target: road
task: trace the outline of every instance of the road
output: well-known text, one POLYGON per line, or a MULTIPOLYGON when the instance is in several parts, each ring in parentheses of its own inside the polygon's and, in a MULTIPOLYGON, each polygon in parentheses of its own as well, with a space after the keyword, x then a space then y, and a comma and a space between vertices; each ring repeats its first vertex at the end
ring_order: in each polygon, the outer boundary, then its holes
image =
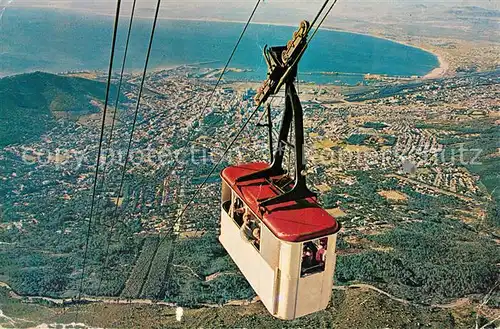
MULTIPOLYGON (((465 306, 472 303, 470 299, 466 297, 458 299, 449 303, 443 304, 430 304, 432 305, 418 303, 397 297, 387 292, 372 285, 359 283, 361 284, 353 284, 346 286, 333 286, 334 290, 364 289, 374 291, 402 304, 415 306, 448 309, 465 306)), ((92 303, 96 302, 112 304, 160 305, 170 307, 177 307, 178 305, 169 302, 157 301, 150 299, 140 299, 138 298, 132 299, 113 297, 98 297, 82 296, 80 300, 81 303, 92 303)), ((78 300, 70 298, 62 299, 53 298, 41 296, 21 296, 15 293, 9 285, 3 282, 0 282, 0 287, 4 287, 11 291, 11 298, 23 299, 27 302, 36 303, 40 301, 44 301, 60 305, 69 305, 78 303, 78 300)), ((247 300, 236 300, 230 301, 225 304, 208 304, 204 303, 196 306, 207 307, 222 307, 227 305, 240 306, 251 304, 259 301, 259 298, 255 298, 251 301, 247 300)), ((224 274, 228 273, 220 273, 224 274)))

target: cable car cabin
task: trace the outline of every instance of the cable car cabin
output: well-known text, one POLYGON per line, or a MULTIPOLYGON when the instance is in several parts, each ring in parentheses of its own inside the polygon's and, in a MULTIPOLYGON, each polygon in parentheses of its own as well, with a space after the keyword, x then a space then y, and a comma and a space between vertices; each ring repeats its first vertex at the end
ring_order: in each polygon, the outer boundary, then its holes
POLYGON ((330 301, 334 277, 336 235, 339 229, 338 222, 316 203, 315 196, 296 201, 290 201, 264 207, 259 206, 259 200, 268 199, 280 194, 268 179, 262 178, 238 182, 239 178, 262 170, 270 165, 263 163, 252 163, 250 164, 227 167, 221 172, 222 184, 221 231, 219 239, 270 313, 281 319, 292 319, 325 309, 330 301))
POLYGON ((294 84, 297 73, 297 64, 307 46, 307 36, 311 25, 304 20, 287 46, 264 48, 264 57, 268 66, 268 77, 255 97, 257 108, 285 85, 285 105, 276 148, 273 148, 271 110, 268 102, 267 110, 271 163, 254 163, 227 167, 222 172, 222 195, 220 241, 272 315, 282 319, 292 319, 325 309, 330 301, 334 277, 336 235, 339 229, 338 222, 316 203, 316 194, 306 187, 306 164, 304 150, 303 111, 294 84), (286 148, 294 149, 294 170, 282 168, 286 148), (294 142, 290 141, 289 134, 293 129, 294 142))

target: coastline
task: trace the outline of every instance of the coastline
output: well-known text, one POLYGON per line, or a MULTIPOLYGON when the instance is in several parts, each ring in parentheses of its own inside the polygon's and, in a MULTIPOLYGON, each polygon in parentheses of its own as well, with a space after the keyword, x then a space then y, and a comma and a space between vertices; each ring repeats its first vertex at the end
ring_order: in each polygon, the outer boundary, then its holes
POLYGON ((423 79, 433 79, 442 78, 448 75, 449 71, 449 64, 444 58, 442 55, 424 48, 419 48, 433 54, 437 57, 440 66, 434 69, 423 77, 423 79))
POLYGON ((390 38, 382 35, 365 33, 364 32, 350 31, 340 29, 326 26, 321 28, 322 29, 338 32, 342 32, 355 34, 362 35, 370 37, 377 38, 396 43, 409 47, 415 48, 431 54, 437 58, 438 62, 438 66, 433 69, 425 75, 420 78, 424 79, 432 79, 441 78, 447 75, 449 70, 449 63, 445 60, 443 56, 435 51, 425 47, 416 45, 406 42, 390 38))
MULTIPOLYGON (((400 44, 409 47, 415 48, 431 54, 435 56, 438 62, 438 66, 433 69, 426 74, 419 77, 423 79, 432 79, 441 78, 447 75, 449 70, 449 64, 441 54, 424 46, 420 46, 409 43, 378 34, 371 34, 366 32, 347 30, 329 26, 322 26, 320 29, 322 30, 354 34, 380 39, 400 44)), ((114 17, 114 14, 101 12, 80 8, 70 8, 54 6, 18 6, 14 5, 10 8, 28 9, 35 8, 45 9, 62 10, 108 17, 114 17)), ((159 20, 182 21, 205 22, 228 23, 245 24, 245 21, 223 19, 217 18, 190 18, 168 17, 160 17, 159 20)), ((259 21, 254 21, 250 24, 260 25, 294 27, 298 27, 298 24, 286 23, 275 23, 259 21)), ((145 15, 135 15, 139 19, 148 19, 152 17, 145 15)), ((128 17, 128 15, 121 14, 120 17, 128 17)), ((168 67, 166 68, 170 69, 173 67, 168 67)))

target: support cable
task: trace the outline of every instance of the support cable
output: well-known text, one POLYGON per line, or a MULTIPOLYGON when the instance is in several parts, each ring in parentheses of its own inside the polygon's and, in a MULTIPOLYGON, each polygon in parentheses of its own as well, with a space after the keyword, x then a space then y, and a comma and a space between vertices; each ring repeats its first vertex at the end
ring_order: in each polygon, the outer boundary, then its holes
MULTIPOLYGON (((202 119, 207 109, 210 105, 213 99, 214 94, 227 70, 227 69, 235 54, 237 49, 247 30, 258 8, 262 1, 263 0, 257 0, 257 1, 249 17, 248 18, 246 23, 227 61, 225 66, 220 75, 216 84, 212 90, 206 103, 202 110, 202 111, 198 117, 198 122, 202 119)), ((172 168, 176 168, 180 161, 178 156, 171 167, 172 168)), ((183 170, 179 177, 183 176, 187 169, 187 165, 183 170)), ((183 148, 187 147, 189 144, 188 140, 183 148)))
MULTIPOLYGON (((207 108, 209 107, 211 103, 216 90, 220 83, 223 77, 226 72, 229 65, 233 58, 235 53, 253 18, 262 0, 257 0, 257 1, 238 39, 231 53, 223 70, 220 75, 216 84, 212 90, 206 103, 202 110, 202 111, 198 117, 199 122, 203 117, 207 108)), ((176 168, 180 161, 178 156, 171 168, 176 168)), ((184 174, 188 167, 186 167, 180 175, 184 174)), ((186 142, 184 148, 188 146, 190 142, 186 142)))
MULTIPOLYGON (((189 200, 177 217, 170 230, 160 241, 158 247, 173 234, 172 246, 169 249, 169 253, 166 266, 166 273, 168 273, 173 257, 174 247, 175 241, 179 234, 174 234, 173 235, 175 226, 180 227, 180 222, 188 208, 194 201, 199 193, 203 188, 211 176, 220 164, 245 129, 254 116, 260 108, 262 104, 258 104, 251 114, 223 152, 218 161, 214 165, 203 181, 198 187, 193 195, 189 200)), ((297 64, 298 59, 299 59, 304 51, 312 40, 322 24, 337 2, 339 0, 335 0, 319 24, 315 31, 315 32, 307 42, 301 53, 297 58, 297 59, 291 67, 297 64)), ((319 12, 323 11, 324 7, 328 4, 329 0, 327 0, 319 12)))
MULTIPOLYGON (((124 55, 122 63, 120 77, 118 87, 117 96, 115 104, 115 110, 113 115, 109 138, 108 141, 108 146, 106 154, 104 158, 104 162, 103 175, 101 185, 101 190, 104 186, 106 177, 108 163, 107 158, 112 147, 112 142, 114 129, 116 120, 116 116, 118 111, 121 89, 126 62, 128 53, 129 44, 135 13, 136 4, 137 0, 134 0, 132 6, 130 18, 128 28, 127 37, 125 46, 124 55)), ((97 294, 99 295, 102 283, 103 275, 107 267, 109 252, 110 245, 110 241, 112 234, 113 227, 110 227, 108 236, 106 244, 105 260, 105 264, 101 271, 101 273, 99 277, 99 281, 97 289, 97 294)), ((119 194, 117 199, 116 204, 119 204, 120 196, 119 194)))
POLYGON ((254 15, 258 8, 262 0, 257 0, 257 1, 244 27, 231 53, 212 91, 208 98, 206 103, 199 118, 203 117, 206 110, 210 104, 215 93, 215 92, 219 85, 223 77, 226 72, 229 65, 245 33, 252 20, 254 15))
MULTIPOLYGON (((153 42, 157 23, 160 6, 162 0, 158 0, 157 3, 154 19, 152 30, 150 35, 150 39, 144 67, 142 75, 141 82, 134 112, 134 117, 130 134, 127 149, 125 160, 120 181, 118 197, 120 197, 123 191, 124 181, 129 160, 131 147, 132 145, 135 128, 137 122, 138 112, 140 107, 140 103, 144 86, 153 42)), ((117 201, 114 212, 114 216, 115 214, 116 216, 119 204, 117 201)), ((116 221, 116 217, 115 215, 115 219, 114 224, 116 221)))
MULTIPOLYGON (((79 285, 77 298, 80 300, 82 295, 86 264, 88 253, 88 249, 92 224, 98 182, 100 159, 101 161, 102 146, 104 138, 105 125, 109 99, 114 58, 118 28, 121 5, 121 0, 117 0, 116 12, 115 15, 110 58, 108 70, 108 76, 106 90, 105 102, 103 112, 101 127, 97 157, 91 202, 90 215, 87 228, 85 245, 84 250, 84 256, 82 264, 82 271, 79 285)), ((78 311, 75 317, 78 318, 78 311)))
POLYGON ((113 114, 109 137, 107 144, 107 149, 104 158, 103 177, 101 183, 101 191, 104 186, 106 174, 107 172, 108 158, 112 145, 111 147, 112 142, 118 109, 120 102, 120 96, 123 79, 124 72, 127 58, 130 39, 135 13, 136 4, 137 0, 133 0, 130 18, 129 20, 127 36, 125 47, 123 60, 122 62, 120 76, 118 85, 117 96, 115 103, 115 110, 113 114))
MULTIPOLYGON (((225 156, 229 151, 239 137, 250 121, 259 109, 261 104, 259 104, 255 109, 239 131, 225 150, 221 156, 218 161, 213 167, 202 183, 199 187, 195 192, 193 196, 188 202, 177 218, 177 221, 180 220, 189 206, 194 200, 201 189, 206 183, 215 170, 222 161, 225 156)), ((339 0, 334 0, 334 1, 316 28, 313 34, 309 39, 306 44, 306 46, 302 48, 301 52, 285 74, 287 74, 290 69, 291 68, 296 65, 299 60, 307 47, 312 40, 327 17, 337 2, 339 0)), ((308 31, 311 30, 323 11, 330 1, 331 0, 325 0, 325 1, 313 21, 308 31)), ((261 118, 264 116, 262 114, 261 118)))
MULTIPOLYGON (((257 112, 260 108, 261 104, 258 104, 255 108, 251 114, 229 144, 217 162, 212 168, 201 184, 198 186, 193 195, 188 202, 183 208, 170 227, 168 232, 161 238, 154 253, 155 255, 161 245, 175 232, 175 227, 179 226, 181 220, 189 206, 192 204, 198 194, 203 188, 211 176, 220 164, 242 133, 257 112)), ((172 245, 169 249, 169 254, 167 260, 166 269, 166 273, 168 273, 171 263, 173 259, 173 255, 175 240, 178 235, 174 234, 173 236, 172 245)), ((317 20, 323 10, 326 6, 330 0, 326 0, 317 16, 316 17, 314 22, 317 20)), ((311 37, 308 41, 302 52, 299 56, 300 57, 311 41, 312 41, 313 37, 311 37)), ((333 7, 332 5, 328 12, 329 13, 333 7)), ((151 260, 152 263, 154 260, 154 256, 151 260)), ((322 21, 323 22, 326 17, 324 17, 322 21)), ((292 66, 296 64, 296 60, 292 66)), ((178 160, 174 163, 177 164, 178 160)), ((316 31, 319 29, 319 25, 316 31)))
MULTIPOLYGON (((162 0, 158 0, 157 2, 154 19, 149 42, 146 58, 137 99, 135 108, 134 113, 134 117, 130 134, 128 144, 126 155, 121 177, 118 193, 118 198, 120 197, 123 191, 124 182, 130 155, 131 148, 137 120, 139 108, 147 72, 151 51, 157 24, 159 12, 162 0)), ((110 233, 111 233, 117 220, 118 215, 119 199, 117 199, 113 213, 113 221, 110 229, 110 233)), ((110 245, 108 240, 105 263, 103 270, 107 267, 109 252, 110 245)))
MULTIPOLYGON (((325 0, 325 1, 320 9, 314 19, 310 25, 310 26, 307 32, 309 33, 310 31, 313 27, 329 2, 331 0, 325 0)), ((319 27, 321 24, 320 22, 319 27)))

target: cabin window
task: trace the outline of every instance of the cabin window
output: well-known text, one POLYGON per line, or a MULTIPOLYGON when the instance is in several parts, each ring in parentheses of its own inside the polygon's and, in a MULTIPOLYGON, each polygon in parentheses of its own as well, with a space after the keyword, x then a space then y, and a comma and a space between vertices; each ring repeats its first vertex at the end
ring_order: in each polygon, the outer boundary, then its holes
POLYGON ((236 194, 233 193, 232 202, 229 206, 228 214, 232 218, 235 223, 240 229, 241 237, 250 243, 258 250, 260 250, 261 222, 250 210, 236 194))
POLYGON ((325 267, 328 238, 323 238, 303 243, 303 249, 301 267, 301 278, 306 276, 324 271, 325 267))
POLYGON ((226 200, 228 201, 224 201, 222 205, 224 210, 226 211, 226 213, 230 214, 231 200, 226 200))
POLYGON ((261 222, 246 206, 244 214, 242 216, 242 223, 240 227, 240 231, 243 238, 253 245, 257 250, 260 250, 261 223, 261 222))
POLYGON ((231 213, 230 215, 237 224, 239 228, 240 227, 241 227, 243 223, 243 217, 246 211, 246 207, 244 205, 243 201, 237 196, 233 194, 233 202, 231 208, 231 213))
POLYGON ((258 250, 260 250, 260 245, 261 225, 260 221, 254 218, 252 218, 246 219, 245 217, 243 225, 241 227, 241 232, 242 238, 246 239, 249 243, 250 243, 258 250))
POLYGON ((222 207, 227 214, 230 214, 230 208, 232 201, 232 192, 228 185, 224 182, 223 181, 222 188, 222 207))

